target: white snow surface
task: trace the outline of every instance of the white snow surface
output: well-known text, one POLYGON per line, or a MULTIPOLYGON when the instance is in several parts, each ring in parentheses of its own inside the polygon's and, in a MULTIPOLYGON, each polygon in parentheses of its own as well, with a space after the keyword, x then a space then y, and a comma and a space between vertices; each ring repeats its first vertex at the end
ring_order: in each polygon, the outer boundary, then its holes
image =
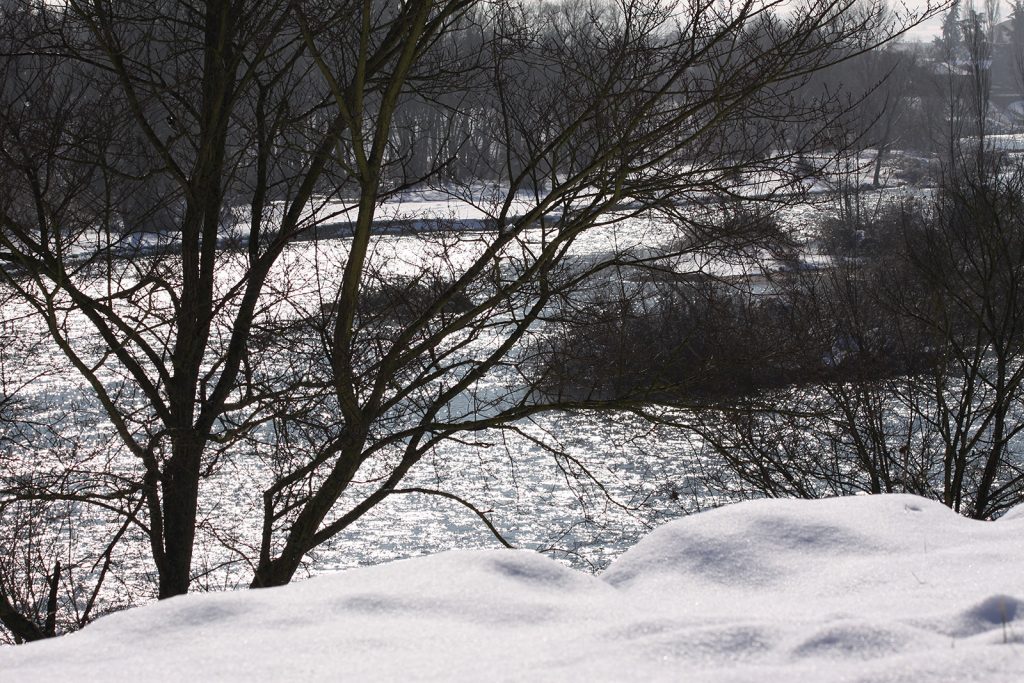
POLYGON ((1024 682, 1024 510, 1019 508, 995 522, 968 521, 935 502, 906 494, 807 501, 776 500, 741 503, 670 522, 648 535, 599 577, 576 571, 534 552, 517 550, 453 551, 323 576, 276 589, 185 596, 104 617, 81 632, 50 641, 0 649, 0 678, 6 681, 85 680, 263 680, 770 681, 983 681, 994 683, 1024 682))

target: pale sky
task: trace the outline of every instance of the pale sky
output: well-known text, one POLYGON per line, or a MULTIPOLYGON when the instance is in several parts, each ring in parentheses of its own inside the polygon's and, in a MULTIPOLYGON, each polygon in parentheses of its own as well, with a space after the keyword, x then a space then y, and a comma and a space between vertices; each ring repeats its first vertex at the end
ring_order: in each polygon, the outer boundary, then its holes
MULTIPOLYGON (((929 42, 941 32, 942 12, 938 15, 916 27, 906 34, 905 40, 915 40, 925 42, 929 42)), ((902 0, 906 7, 912 10, 927 7, 927 0, 902 0)), ((1000 21, 1009 18, 1009 3, 1003 0, 1001 3, 1000 21)), ((890 0, 890 6, 898 6, 900 0, 890 0)), ((965 6, 969 0, 961 0, 961 7, 965 6)), ((981 6, 983 0, 977 0, 977 6, 981 6)), ((942 0, 933 0, 934 4, 942 0)))
MULTIPOLYGON (((941 27, 942 15, 934 17, 910 30, 905 36, 905 40, 929 42, 941 32, 941 27)), ((910 0, 906 3, 909 8, 922 7, 925 3, 914 0, 910 0)))

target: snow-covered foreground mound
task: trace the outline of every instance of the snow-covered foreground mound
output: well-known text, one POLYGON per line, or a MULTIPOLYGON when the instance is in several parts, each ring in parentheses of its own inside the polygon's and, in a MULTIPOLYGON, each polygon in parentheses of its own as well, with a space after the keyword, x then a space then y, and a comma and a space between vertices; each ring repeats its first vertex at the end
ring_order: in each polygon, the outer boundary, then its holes
POLYGON ((0 650, 2 680, 401 680, 418 679, 453 680, 910 681, 1024 681, 1024 510, 1019 508, 994 524, 963 519, 935 502, 909 496, 879 496, 813 501, 759 501, 732 506, 672 522, 650 534, 599 578, 571 570, 541 555, 524 551, 457 551, 324 576, 280 589, 188 596, 105 617, 82 632, 53 641, 0 650))

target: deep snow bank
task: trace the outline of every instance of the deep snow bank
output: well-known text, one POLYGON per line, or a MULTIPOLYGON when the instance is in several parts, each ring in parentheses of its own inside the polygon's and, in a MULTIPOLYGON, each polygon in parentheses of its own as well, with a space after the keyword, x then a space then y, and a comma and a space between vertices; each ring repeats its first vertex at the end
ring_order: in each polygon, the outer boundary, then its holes
POLYGON ((626 553, 601 577, 586 575, 527 551, 456 551, 321 577, 279 589, 189 596, 106 617, 80 633, 53 641, 0 650, 0 677, 4 680, 310 680, 451 680, 918 681, 1024 681, 1024 509, 993 523, 967 521, 936 503, 910 496, 880 496, 812 501, 760 501, 731 506, 665 524, 626 553))

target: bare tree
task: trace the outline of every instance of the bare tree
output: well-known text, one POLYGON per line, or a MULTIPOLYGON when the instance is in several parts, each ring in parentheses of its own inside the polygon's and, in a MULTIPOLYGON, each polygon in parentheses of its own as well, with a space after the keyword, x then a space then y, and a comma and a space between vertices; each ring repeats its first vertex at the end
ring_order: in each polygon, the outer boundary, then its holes
POLYGON ((1021 286, 1022 250, 1022 200, 1024 193, 1019 169, 1002 175, 991 169, 986 172, 950 178, 938 200, 933 220, 911 236, 910 259, 922 282, 924 297, 916 303, 904 299, 903 306, 943 340, 944 355, 934 386, 938 410, 934 423, 944 442, 944 503, 975 518, 987 518, 1006 510, 1018 500, 1022 486, 1019 469, 1009 445, 1023 427, 1017 409, 1024 372, 1020 360, 1022 332, 1021 286))
MULTIPOLYGON (((10 3, 4 14, 0 227, 1 278, 25 303, 87 387, 130 461, 81 502, 113 510, 147 539, 162 598, 188 591, 206 482, 251 443, 269 442, 262 501, 263 529, 258 549, 238 551, 253 565, 253 586, 286 584, 308 554, 402 487, 411 469, 437 445, 461 434, 516 427, 516 421, 547 410, 640 407, 643 397, 588 401, 555 400, 540 390, 528 349, 548 321, 568 321, 595 281, 619 266, 658 269, 694 255, 756 250, 766 237, 755 230, 715 233, 693 215, 694 203, 752 193, 781 197, 799 176, 790 163, 835 116, 834 102, 797 103, 792 93, 809 73, 887 41, 907 24, 848 0, 818 3, 783 13, 771 2, 677 4, 643 0, 532 5, 455 0, 403 2, 82 2, 56 6, 10 3), (489 190, 445 185, 480 212, 486 231, 469 233, 442 221, 412 236, 433 262, 402 280, 378 258, 380 207, 390 194, 449 169, 457 150, 487 146, 489 190), (657 216, 675 232, 666 247, 632 244, 587 257, 577 249, 584 236, 642 216, 657 216), (338 258, 291 269, 299 245, 340 221, 348 235, 338 258), (412 106, 447 112, 445 134, 410 138, 412 106), (308 283, 315 307, 296 293, 308 283), (482 388, 492 380, 507 388, 496 393, 482 388), (793 123, 808 131, 795 141, 793 123)), ((22 498, 78 501, 77 495, 60 483, 22 498)))
MULTIPOLYGON (((121 492, 128 510, 142 502, 148 514, 133 521, 149 536, 162 598, 188 590, 200 482, 217 464, 223 444, 262 421, 269 397, 253 394, 245 379, 254 312, 266 305, 267 277, 283 249, 311 226, 310 199, 326 185, 331 193, 318 195, 314 205, 351 190, 355 174, 338 148, 361 148, 364 129, 350 126, 381 93, 395 99, 415 64, 470 3, 453 2, 399 7, 290 7, 281 2, 248 7, 212 2, 200 10, 176 3, 73 3, 40 11, 28 7, 12 10, 9 20, 4 153, 7 173, 3 226, 7 281, 45 322, 54 341, 92 389, 104 413, 137 464, 133 484, 121 492), (322 79, 306 44, 315 35, 351 28, 339 18, 363 8, 363 41, 338 42, 336 82, 322 79), (238 226, 248 231, 244 253, 225 248, 223 241, 238 226), (333 100, 348 87, 350 102, 333 100), (311 26, 306 13, 315 15, 323 25, 311 26), (134 208, 140 195, 146 203, 141 212, 134 208), (157 213, 174 223, 171 233, 157 213)), ((381 160, 363 200, 372 204, 383 191, 381 160)))
POLYGON ((819 331, 820 348, 841 372, 826 373, 820 382, 803 380, 785 391, 750 396, 734 405, 703 414, 699 429, 733 478, 721 477, 721 486, 734 492, 811 497, 864 491, 874 493, 905 491, 935 498, 960 513, 979 519, 995 517, 1024 500, 1024 478, 1017 444, 1024 425, 1020 408, 1022 375, 1021 348, 1021 200, 1024 196, 1019 169, 990 171, 947 178, 929 207, 901 207, 886 230, 870 237, 859 252, 837 252, 837 263, 800 289, 811 297, 807 314, 793 316, 819 331))
POLYGON ((417 317, 385 336, 359 316, 361 293, 374 275, 367 259, 372 241, 372 207, 361 213, 329 325, 329 369, 323 374, 342 422, 317 455, 284 474, 268 491, 263 543, 254 586, 288 582, 305 554, 358 520, 373 505, 396 492, 409 471, 441 441, 466 432, 516 427, 516 421, 547 410, 638 407, 650 394, 578 401, 548 397, 528 371, 530 358, 522 354, 542 325, 573 321, 573 312, 613 268, 663 268, 681 256, 767 247, 776 234, 757 230, 711 233, 694 215, 692 203, 708 196, 729 196, 770 169, 790 178, 787 162, 795 156, 777 122, 819 116, 827 107, 782 109, 800 77, 866 47, 850 41, 872 28, 876 14, 846 15, 842 5, 784 19, 755 4, 742 4, 720 12, 710 5, 690 8, 626 2, 618 6, 583 4, 541 9, 509 8, 497 15, 490 56, 505 161, 499 178, 508 185, 487 211, 495 230, 463 268, 443 273, 433 301, 417 317), (576 257, 573 247, 584 233, 654 212, 668 218, 681 236, 653 255, 650 244, 635 245, 590 259, 576 257), (377 472, 378 486, 339 509, 362 468, 377 472), (481 392, 509 373, 515 378, 507 392, 481 392), (474 304, 455 314, 448 305, 458 296, 474 304), (392 464, 380 465, 388 449, 395 449, 392 464), (487 336, 492 344, 467 356, 487 336), (524 193, 528 199, 525 210, 516 205, 524 193))

